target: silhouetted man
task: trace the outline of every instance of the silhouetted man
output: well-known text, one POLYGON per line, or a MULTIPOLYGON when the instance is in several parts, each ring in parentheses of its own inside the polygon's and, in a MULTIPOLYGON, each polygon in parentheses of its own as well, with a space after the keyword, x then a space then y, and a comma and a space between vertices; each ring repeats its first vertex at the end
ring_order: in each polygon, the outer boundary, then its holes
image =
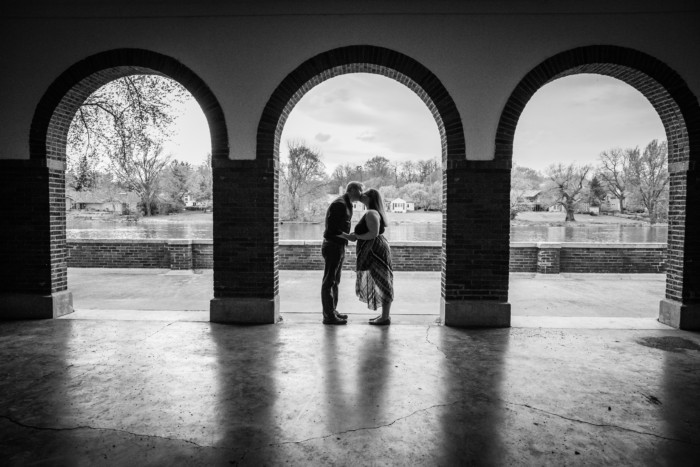
POLYGON ((322 246, 322 254, 325 261, 325 265, 321 291, 321 295, 323 311, 323 324, 329 324, 338 325, 347 323, 347 315, 338 313, 337 309, 338 295, 338 285, 340 281, 345 254, 345 248, 348 243, 346 239, 340 237, 340 233, 349 233, 353 211, 353 202, 358 201, 362 193, 363 185, 359 182, 349 182, 344 195, 340 196, 331 203, 326 212, 324 238, 322 246))

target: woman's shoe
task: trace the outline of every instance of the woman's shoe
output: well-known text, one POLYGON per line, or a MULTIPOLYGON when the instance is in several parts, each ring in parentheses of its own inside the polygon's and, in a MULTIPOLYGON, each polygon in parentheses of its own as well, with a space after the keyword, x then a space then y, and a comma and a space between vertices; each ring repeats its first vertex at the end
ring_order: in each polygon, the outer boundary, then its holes
POLYGON ((371 325, 388 325, 391 323, 391 319, 389 318, 387 318, 383 320, 381 318, 374 320, 370 320, 369 323, 371 325))

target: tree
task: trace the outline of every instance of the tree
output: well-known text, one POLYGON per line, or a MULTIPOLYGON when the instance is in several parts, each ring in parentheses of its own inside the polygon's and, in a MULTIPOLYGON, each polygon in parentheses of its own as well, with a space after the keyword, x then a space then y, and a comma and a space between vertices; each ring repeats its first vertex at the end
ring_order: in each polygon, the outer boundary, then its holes
POLYGON ((289 205, 289 219, 294 220, 298 219, 302 210, 302 200, 313 195, 318 196, 327 184, 324 165, 319 151, 308 147, 303 141, 288 141, 289 155, 289 162, 281 164, 280 174, 282 178, 283 186, 289 205))
POLYGON ((544 180, 544 176, 539 172, 533 169, 521 166, 514 165, 511 172, 510 207, 510 216, 511 220, 515 218, 519 212, 531 209, 526 204, 525 198, 528 193, 534 190, 539 190, 544 180))
POLYGON ((68 169, 72 176, 70 178, 69 186, 76 191, 88 191, 96 187, 97 178, 97 174, 94 167, 94 162, 89 158, 87 154, 81 154, 78 159, 77 163, 72 165, 74 166, 68 169))
POLYGON ((374 156, 374 157, 365 162, 365 178, 388 178, 393 174, 393 170, 391 169, 390 162, 388 159, 382 156, 374 156))
POLYGON ((156 75, 131 75, 116 80, 98 89, 81 104, 70 126, 67 143, 67 151, 69 162, 73 160, 89 160, 93 164, 104 163, 121 184, 138 192, 141 197, 147 215, 151 215, 151 206, 154 202, 162 171, 167 165, 168 158, 162 154, 162 143, 172 134, 174 121, 177 117, 176 104, 184 100, 187 91, 175 81, 156 75))
POLYGON ((595 206, 599 206, 606 195, 606 192, 599 180, 597 176, 594 176, 591 181, 589 185, 589 197, 588 201, 590 205, 595 206))
POLYGON ((631 181, 631 169, 630 162, 640 154, 638 148, 624 150, 620 148, 613 148, 600 154, 601 165, 597 175, 606 189, 619 200, 620 210, 622 210, 626 207, 625 200, 629 193, 631 181))
POLYGON ((135 143, 119 147, 119 152, 110 153, 110 172, 115 175, 119 183, 138 194, 144 207, 145 215, 151 217, 153 205, 156 201, 163 171, 170 161, 169 157, 163 155, 162 145, 150 141, 146 141, 139 144, 135 143))
POLYGON ((163 176, 163 191, 170 199, 172 203, 178 206, 178 210, 181 210, 184 205, 184 199, 186 195, 192 193, 195 181, 194 178, 195 173, 193 168, 190 163, 174 160, 165 170, 163 176))
POLYGON ((631 168, 632 178, 640 196, 641 202, 648 212, 650 224, 655 224, 659 216, 659 204, 663 196, 669 181, 669 174, 667 168, 668 159, 667 148, 667 143, 664 141, 660 143, 655 139, 648 144, 640 156, 637 150, 637 156, 631 160, 631 168))
POLYGON ((212 199, 213 185, 212 162, 212 157, 209 153, 203 163, 196 167, 192 189, 196 200, 211 203, 212 199))
POLYGON ((555 203, 561 205, 566 211, 566 221, 575 222, 574 211, 576 207, 581 201, 587 197, 587 178, 588 174, 593 168, 589 165, 579 166, 572 164, 565 166, 561 163, 551 165, 547 170, 547 174, 549 178, 548 187, 548 193, 552 196, 555 203))

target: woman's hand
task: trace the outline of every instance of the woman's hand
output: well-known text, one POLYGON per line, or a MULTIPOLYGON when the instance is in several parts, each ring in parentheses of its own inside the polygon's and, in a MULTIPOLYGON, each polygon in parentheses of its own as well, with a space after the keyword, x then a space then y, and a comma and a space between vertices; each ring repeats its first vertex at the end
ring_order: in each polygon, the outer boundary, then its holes
POLYGON ((349 241, 356 241, 357 239, 356 235, 353 233, 342 233, 338 235, 338 236, 345 239, 349 241))

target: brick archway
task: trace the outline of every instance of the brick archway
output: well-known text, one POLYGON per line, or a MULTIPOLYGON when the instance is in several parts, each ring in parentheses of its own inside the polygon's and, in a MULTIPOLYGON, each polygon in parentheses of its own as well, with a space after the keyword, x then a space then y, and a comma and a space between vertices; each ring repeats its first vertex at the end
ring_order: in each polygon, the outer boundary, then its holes
POLYGON ((698 190, 700 155, 700 107, 697 100, 681 77, 664 63, 648 55, 631 49, 614 46, 597 45, 578 48, 558 54, 546 60, 529 72, 520 82, 510 96, 501 115, 496 136, 495 159, 503 161, 510 166, 512 159, 513 141, 518 120, 528 101, 542 86, 559 78, 581 73, 600 74, 616 78, 635 88, 647 98, 658 114, 665 128, 669 152, 670 188, 666 299, 661 302, 660 319, 664 323, 687 329, 700 329, 700 211, 700 199, 698 190))
MULTIPOLYGON (((257 133, 256 159, 253 164, 232 161, 227 163, 228 169, 220 166, 216 172, 219 179, 229 178, 238 191, 248 194, 246 206, 230 206, 230 212, 219 212, 221 222, 217 222, 217 207, 215 211, 215 234, 229 239, 232 245, 244 243, 253 246, 250 254, 237 254, 239 262, 214 265, 215 299, 212 303, 212 320, 232 322, 276 322, 279 305, 278 253, 279 145, 284 125, 292 109, 309 90, 326 80, 343 74, 360 72, 378 74, 395 80, 411 89, 421 98, 435 118, 441 137, 443 169, 452 161, 465 160, 464 135, 460 115, 454 102, 438 78, 429 70, 414 59, 393 50, 369 45, 357 45, 338 48, 314 56, 297 67, 275 89, 263 110, 257 133), (233 217, 247 219, 245 228, 232 225, 223 226, 224 219, 233 217)), ((443 170, 443 194, 449 203, 446 188, 449 184, 448 170, 443 170)), ((443 234, 443 259, 445 254, 445 234, 443 234)), ((219 254, 215 241, 215 258, 219 254)), ((222 192, 220 198, 227 198, 226 193, 222 192)), ((446 221, 443 214, 443 233, 446 221)), ((225 254, 223 244, 220 253, 225 254)))
POLYGON ((213 157, 228 157, 228 138, 223 112, 216 98, 206 85, 195 73, 173 58, 143 49, 119 49, 104 52, 91 56, 73 65, 58 77, 48 88, 36 108, 30 130, 30 160, 23 169, 31 187, 34 217, 29 221, 33 226, 33 247, 30 254, 23 253, 22 261, 27 265, 25 277, 19 278, 13 289, 25 293, 51 297, 52 312, 47 316, 48 310, 42 317, 49 317, 69 312, 72 300, 67 289, 65 193, 65 178, 66 144, 69 127, 78 108, 87 97, 102 86, 116 79, 133 74, 156 74, 176 80, 192 94, 201 106, 209 124, 213 157))

